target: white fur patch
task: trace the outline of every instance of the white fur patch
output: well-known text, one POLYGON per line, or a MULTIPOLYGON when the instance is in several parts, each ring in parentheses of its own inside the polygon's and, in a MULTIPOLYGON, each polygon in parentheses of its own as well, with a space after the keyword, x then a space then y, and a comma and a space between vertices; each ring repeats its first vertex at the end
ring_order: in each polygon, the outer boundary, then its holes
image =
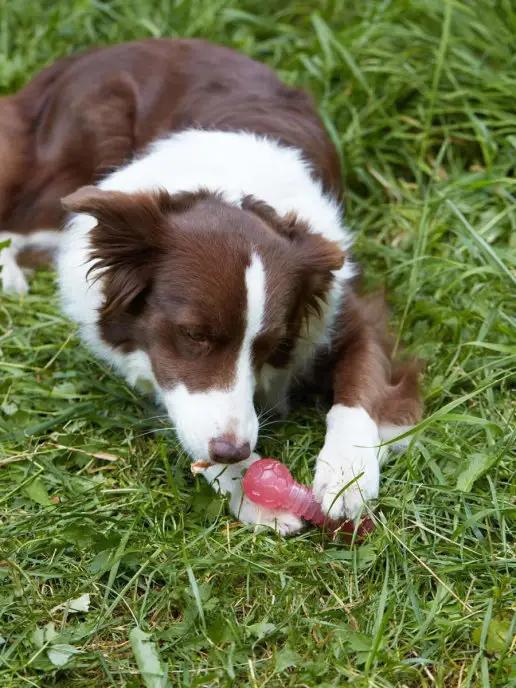
POLYGON ((0 232, 0 243, 10 240, 12 244, 0 250, 0 283, 3 291, 19 294, 23 294, 27 293, 29 288, 24 271, 17 263, 17 256, 21 251, 29 249, 39 249, 53 251, 58 248, 61 233, 53 230, 38 230, 25 235, 25 234, 7 232, 0 232))
POLYGON ((252 344, 262 325, 265 307, 266 294, 265 273, 262 261, 257 254, 253 252, 250 265, 245 271, 246 307, 246 328, 236 364, 234 384, 228 389, 212 389, 202 392, 190 392, 183 383, 169 390, 162 390, 161 395, 183 445, 194 459, 206 459, 209 454, 209 441, 230 432, 236 437, 238 444, 248 442, 253 450, 257 440, 258 430, 258 421, 253 402, 255 385, 252 361, 252 344))
POLYGON ((327 416, 327 431, 324 445, 318 457, 313 489, 316 497, 320 502, 324 512, 335 519, 343 517, 355 518, 361 510, 365 501, 378 497, 379 486, 379 467, 382 456, 386 450, 380 447, 380 439, 377 425, 363 407, 348 407, 338 404, 333 406, 327 416))
POLYGON ((22 269, 18 264, 16 258, 17 252, 14 241, 10 236, 5 236, 0 235, 0 242, 11 239, 11 245, 0 249, 0 279, 2 290, 7 293, 11 293, 21 295, 28 292, 28 284, 22 269))

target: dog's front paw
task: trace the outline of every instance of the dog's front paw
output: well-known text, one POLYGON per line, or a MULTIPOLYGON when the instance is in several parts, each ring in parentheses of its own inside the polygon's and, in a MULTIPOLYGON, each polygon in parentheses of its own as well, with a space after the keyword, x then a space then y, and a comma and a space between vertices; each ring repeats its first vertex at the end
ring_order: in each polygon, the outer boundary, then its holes
POLYGON ((336 520, 345 517, 353 519, 359 514, 365 502, 378 497, 379 483, 379 465, 375 450, 355 447, 342 447, 337 454, 323 449, 318 457, 313 489, 316 499, 321 503, 322 509, 329 517, 336 520))
POLYGON ((240 521, 260 527, 268 527, 273 529, 280 534, 284 536, 292 535, 298 532, 302 529, 304 524, 302 520, 292 513, 278 510, 274 510, 262 507, 254 503, 245 496, 241 496, 239 500, 235 504, 231 504, 232 510, 235 515, 240 521))
POLYGON ((240 521, 260 527, 270 527, 284 536, 292 535, 300 530, 304 525, 303 521, 293 514, 285 511, 267 509, 256 504, 247 498, 243 493, 241 484, 243 475, 250 465, 261 457, 254 452, 250 458, 238 463, 225 466, 215 465, 200 468, 196 473, 201 472, 214 489, 230 497, 230 510, 240 521))
POLYGON ((22 268, 18 266, 14 258, 11 260, 6 260, 0 263, 1 268, 0 273, 0 290, 10 294, 25 295, 29 290, 29 286, 22 268))
POLYGON ((378 496, 380 455, 383 449, 378 447, 380 440, 376 424, 362 408, 349 408, 336 404, 329 413, 327 419, 328 428, 324 447, 318 457, 313 488, 315 497, 321 504, 323 510, 331 519, 340 519, 344 517, 355 519, 363 508, 364 503, 378 496))

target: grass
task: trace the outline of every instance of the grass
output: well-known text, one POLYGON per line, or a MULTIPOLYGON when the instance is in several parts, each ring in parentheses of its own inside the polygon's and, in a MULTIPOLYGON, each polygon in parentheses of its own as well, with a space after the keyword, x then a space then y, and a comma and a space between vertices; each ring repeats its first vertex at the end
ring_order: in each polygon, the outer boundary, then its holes
MULTIPOLYGON (((365 545, 348 547, 330 541, 314 529, 286 541, 269 532, 257 534, 234 521, 222 500, 189 474, 188 463, 152 404, 134 393, 81 347, 70 324, 60 315, 51 274, 40 273, 24 301, 0 295, 0 686, 159 687, 166 682, 146 673, 157 651, 172 686, 394 686, 491 687, 510 684, 514 554, 510 520, 514 410, 510 384, 515 362, 515 264, 514 159, 516 143, 514 42, 516 15, 510 0, 467 2, 430 0, 351 1, 190 0, 59 0, 0 2, 0 89, 10 93, 56 57, 90 45, 158 35, 202 36, 237 48, 277 69, 284 80, 311 88, 343 159, 348 222, 357 232, 356 251, 371 287, 385 282, 392 301, 395 327, 409 350, 429 361, 424 383, 427 416, 408 451, 385 467, 377 511, 379 526, 365 545), (90 611, 74 611, 66 602, 90 594, 90 611)), ((309 482, 324 433, 324 410, 316 406, 297 410, 287 422, 265 428, 259 449, 288 461, 299 478, 309 482)))

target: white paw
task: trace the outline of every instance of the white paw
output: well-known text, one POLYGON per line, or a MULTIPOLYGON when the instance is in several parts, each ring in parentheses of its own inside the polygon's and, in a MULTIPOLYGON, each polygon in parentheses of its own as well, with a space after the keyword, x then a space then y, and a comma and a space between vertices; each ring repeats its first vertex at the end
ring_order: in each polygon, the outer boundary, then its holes
MULTIPOLYGON (((17 263, 15 258, 7 254, 0 262, 1 269, 0 272, 0 279, 3 291, 6 292, 22 295, 28 293, 29 287, 23 271, 17 263)), ((9 251, 9 247, 3 249, 3 252, 9 251)), ((0 258, 2 258, 1 253, 0 258)))
POLYGON ((318 458, 313 488, 316 499, 320 502, 323 510, 330 518, 337 519, 345 517, 353 519, 359 514, 365 502, 378 497, 379 483, 379 465, 375 450, 368 450, 355 447, 342 447, 337 454, 322 450, 318 458))
POLYGON ((352 409, 338 405, 333 407, 328 416, 328 427, 325 444, 318 457, 313 487, 315 497, 321 504, 323 511, 332 519, 348 518, 355 519, 364 507, 364 503, 378 496, 380 455, 383 450, 378 448, 380 441, 377 426, 363 409, 352 409))
POLYGON ((260 527, 268 527, 273 529, 280 534, 284 536, 292 535, 298 532, 303 528, 304 524, 302 520, 293 514, 288 512, 268 509, 257 505, 244 496, 239 496, 238 500, 231 500, 231 507, 234 514, 240 521, 260 527))

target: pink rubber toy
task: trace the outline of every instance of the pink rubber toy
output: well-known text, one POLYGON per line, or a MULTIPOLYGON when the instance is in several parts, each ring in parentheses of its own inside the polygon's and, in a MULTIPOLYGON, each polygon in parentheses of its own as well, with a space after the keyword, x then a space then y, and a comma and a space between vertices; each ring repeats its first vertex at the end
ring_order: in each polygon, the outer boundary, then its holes
MULTIPOLYGON (((244 492, 250 500, 262 506, 273 509, 281 509, 292 513, 319 526, 325 525, 332 531, 338 530, 348 533, 354 533, 355 527, 353 521, 330 521, 323 513, 310 488, 295 481, 287 467, 277 460, 270 458, 262 458, 251 465, 244 476, 242 483, 244 492)), ((366 517, 359 525, 357 529, 357 536, 362 537, 371 531, 374 527, 373 521, 366 517)))

